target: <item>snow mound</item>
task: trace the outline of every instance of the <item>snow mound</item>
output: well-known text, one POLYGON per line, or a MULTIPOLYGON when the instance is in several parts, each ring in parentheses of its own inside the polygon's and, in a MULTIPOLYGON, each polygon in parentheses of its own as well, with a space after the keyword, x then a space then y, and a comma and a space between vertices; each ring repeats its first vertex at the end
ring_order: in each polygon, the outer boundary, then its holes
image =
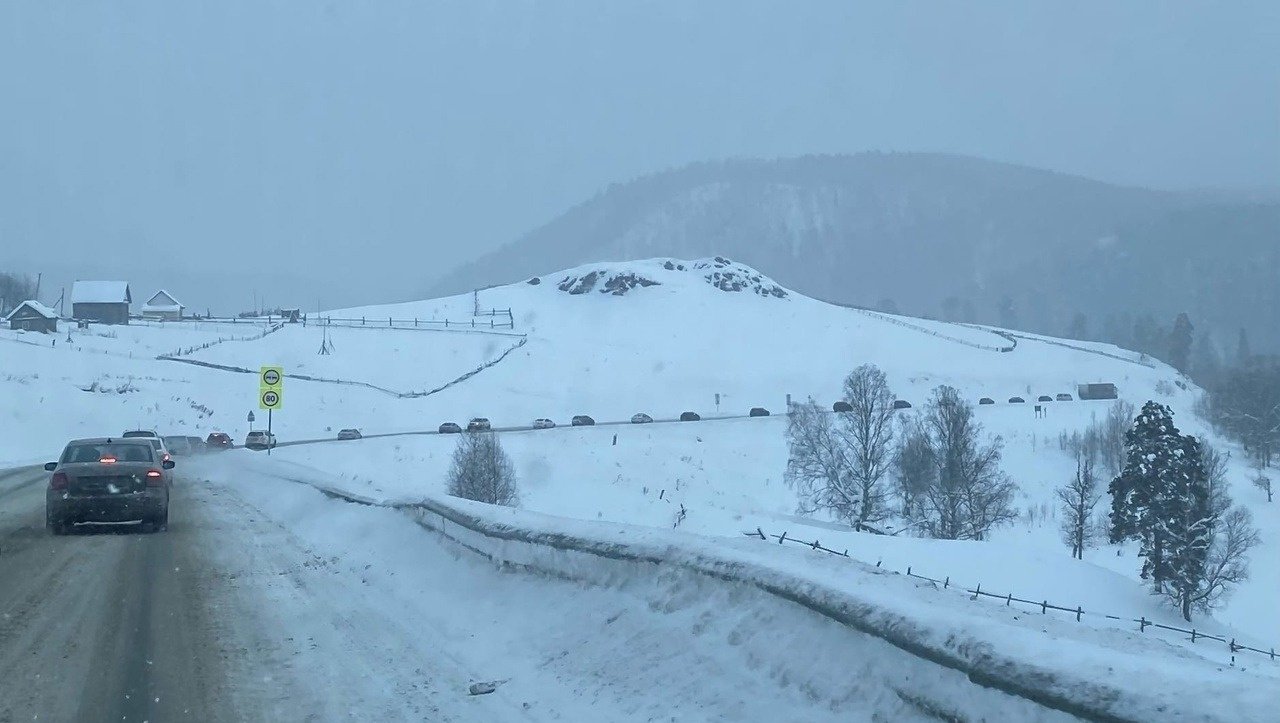
MULTIPOLYGON (((718 290, 733 293, 745 292, 768 298, 787 299, 789 292, 755 269, 719 256, 690 261, 674 259, 653 259, 622 264, 590 264, 566 271, 556 284, 558 290, 574 296, 595 293, 617 296, 624 296, 636 289, 662 285, 691 286, 700 281, 718 290)), ((533 277, 526 282, 535 286, 542 284, 542 277, 533 277)))

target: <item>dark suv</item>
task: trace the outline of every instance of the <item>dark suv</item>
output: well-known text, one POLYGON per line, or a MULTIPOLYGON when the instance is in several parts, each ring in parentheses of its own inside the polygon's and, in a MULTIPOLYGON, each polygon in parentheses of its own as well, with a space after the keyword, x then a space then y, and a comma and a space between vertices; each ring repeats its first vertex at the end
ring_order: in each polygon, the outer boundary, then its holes
POLYGON ((229 449, 234 446, 231 438, 228 434, 221 432, 213 432, 208 435, 206 439, 206 446, 209 450, 224 449, 229 449))
POLYGON ((52 472, 46 494, 46 526, 54 534, 66 534, 75 523, 140 521, 147 532, 167 529, 169 497, 174 461, 161 459, 147 439, 95 438, 76 440, 69 443, 58 461, 46 463, 45 470, 52 472))

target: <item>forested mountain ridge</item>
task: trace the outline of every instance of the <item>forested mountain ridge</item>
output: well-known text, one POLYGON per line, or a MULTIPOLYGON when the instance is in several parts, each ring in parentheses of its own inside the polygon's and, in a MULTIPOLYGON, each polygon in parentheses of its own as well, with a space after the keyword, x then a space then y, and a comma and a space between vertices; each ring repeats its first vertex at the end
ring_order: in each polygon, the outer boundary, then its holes
POLYGON ((701 163, 615 185, 512 243, 450 273, 430 291, 436 294, 459 292, 587 262, 668 256, 688 258, 723 255, 759 268, 785 286, 819 298, 953 320, 985 322, 1057 334, 1082 331, 1085 336, 1141 347, 1148 321, 1166 330, 1178 313, 1186 312, 1199 330, 1214 330, 1213 348, 1233 347, 1238 329, 1247 328, 1255 349, 1280 348, 1280 201, 1216 192, 1170 192, 1118 186, 1060 173, 953 155, 915 153, 867 154, 701 163))

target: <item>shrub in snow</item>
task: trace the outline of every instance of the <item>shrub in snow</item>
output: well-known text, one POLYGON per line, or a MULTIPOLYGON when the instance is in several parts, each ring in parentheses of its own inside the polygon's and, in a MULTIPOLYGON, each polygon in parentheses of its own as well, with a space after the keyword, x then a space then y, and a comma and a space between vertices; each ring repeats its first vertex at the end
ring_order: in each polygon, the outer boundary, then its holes
POLYGON ((497 435, 489 431, 469 431, 460 435, 453 457, 449 478, 448 493, 453 496, 490 504, 514 506, 518 503, 518 491, 514 466, 502 448, 497 435))

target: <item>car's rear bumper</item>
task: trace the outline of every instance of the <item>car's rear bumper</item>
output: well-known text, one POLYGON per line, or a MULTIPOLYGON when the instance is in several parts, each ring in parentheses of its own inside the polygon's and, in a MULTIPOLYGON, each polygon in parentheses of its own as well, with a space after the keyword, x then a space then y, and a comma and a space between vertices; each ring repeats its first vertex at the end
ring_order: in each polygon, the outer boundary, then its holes
POLYGON ((60 492, 48 491, 46 499, 47 516, 51 521, 74 522, 122 522, 146 519, 164 514, 168 504, 168 496, 163 488, 150 488, 145 492, 104 496, 66 496, 60 492))

